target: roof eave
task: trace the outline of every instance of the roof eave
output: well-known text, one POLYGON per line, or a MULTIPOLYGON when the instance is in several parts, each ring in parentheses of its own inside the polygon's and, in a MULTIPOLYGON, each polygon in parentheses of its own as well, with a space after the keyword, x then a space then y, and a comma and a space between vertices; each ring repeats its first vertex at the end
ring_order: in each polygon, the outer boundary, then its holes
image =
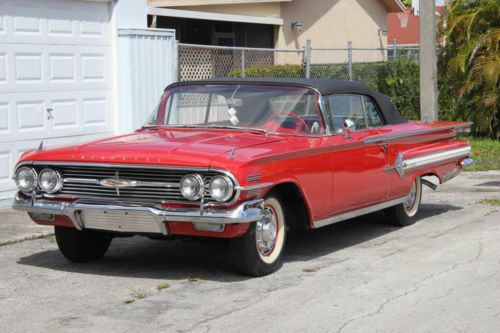
POLYGON ((401 0, 381 0, 389 12, 404 12, 406 8, 404 4, 403 4, 401 0))

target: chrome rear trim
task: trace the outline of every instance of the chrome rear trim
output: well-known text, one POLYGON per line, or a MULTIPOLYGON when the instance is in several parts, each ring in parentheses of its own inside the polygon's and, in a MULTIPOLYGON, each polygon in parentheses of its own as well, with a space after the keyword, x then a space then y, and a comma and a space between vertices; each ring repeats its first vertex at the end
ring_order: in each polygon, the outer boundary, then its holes
POLYGON ((408 159, 405 159, 403 163, 403 170, 405 171, 429 165, 439 163, 444 161, 457 159, 463 157, 465 157, 469 155, 471 151, 471 147, 470 146, 464 147, 445 151, 429 154, 408 159))
POLYGON ((468 147, 464 147, 438 152, 424 155, 407 159, 404 159, 403 154, 400 152, 398 155, 394 165, 390 167, 385 169, 384 171, 388 171, 395 170, 402 179, 404 177, 406 172, 411 170, 429 166, 438 164, 443 162, 456 160, 457 161, 461 158, 467 157, 471 152, 471 146, 466 146, 468 147))

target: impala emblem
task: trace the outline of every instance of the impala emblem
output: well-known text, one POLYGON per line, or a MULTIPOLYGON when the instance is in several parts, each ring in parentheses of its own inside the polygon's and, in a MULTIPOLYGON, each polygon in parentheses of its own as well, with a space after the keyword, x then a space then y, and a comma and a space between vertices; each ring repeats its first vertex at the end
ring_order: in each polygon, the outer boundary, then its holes
POLYGON ((108 178, 100 180, 99 183, 100 185, 105 187, 114 188, 116 191, 117 196, 120 196, 120 189, 125 189, 125 188, 137 186, 137 181, 123 179, 119 178, 119 170, 115 170, 115 177, 113 178, 108 178))
POLYGON ((126 188, 130 187, 134 185, 134 182, 132 181, 127 180, 118 178, 106 178, 108 179, 103 179, 99 181, 99 184, 103 186, 118 189, 126 188))

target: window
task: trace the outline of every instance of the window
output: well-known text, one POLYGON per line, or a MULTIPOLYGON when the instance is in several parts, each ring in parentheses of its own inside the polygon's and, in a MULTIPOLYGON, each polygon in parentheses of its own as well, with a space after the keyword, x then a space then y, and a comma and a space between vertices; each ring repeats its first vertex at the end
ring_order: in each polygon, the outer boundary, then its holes
POLYGON ((334 131, 338 133, 342 132, 342 127, 345 121, 349 118, 354 124, 353 130, 358 130, 367 128, 363 111, 363 107, 362 100, 360 95, 333 95, 329 97, 329 101, 333 119, 334 131))
POLYGON ((160 103, 154 110, 145 126, 151 126, 218 127, 225 126, 266 130, 270 132, 315 135, 324 133, 324 128, 317 102, 318 94, 307 88, 280 86, 271 86, 244 84, 227 84, 197 85, 193 84, 175 87, 166 92, 160 103))
POLYGON ((342 132, 342 127, 347 120, 350 120, 351 128, 353 130, 361 130, 384 125, 384 122, 381 117, 376 104, 370 97, 361 95, 331 95, 328 99, 333 121, 334 131, 336 133, 342 132))
POLYGON ((207 121, 212 122, 224 121, 228 120, 227 110, 228 110, 225 98, 219 95, 204 93, 181 93, 173 96, 170 107, 178 110, 178 112, 170 112, 168 122, 171 124, 181 125, 192 124, 203 124, 207 121))
POLYGON ((377 106, 373 100, 373 99, 367 96, 363 96, 363 103, 366 117, 368 126, 369 128, 377 127, 385 125, 385 123, 380 115, 380 113, 377 106))

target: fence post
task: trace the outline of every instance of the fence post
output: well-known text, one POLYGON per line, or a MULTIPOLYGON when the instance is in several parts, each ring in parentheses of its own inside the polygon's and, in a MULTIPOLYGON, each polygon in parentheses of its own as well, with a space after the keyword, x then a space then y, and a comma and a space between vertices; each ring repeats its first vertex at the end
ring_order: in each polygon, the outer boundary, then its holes
POLYGON ((241 56, 241 77, 244 78, 246 77, 246 72, 245 74, 246 69, 245 60, 245 49, 242 49, 241 56))
POLYGON ((393 59, 394 61, 397 57, 397 39, 395 38, 394 37, 392 45, 393 47, 393 59))
POLYGON ((176 73, 176 77, 175 81, 182 81, 181 72, 181 60, 182 62, 181 55, 181 48, 179 45, 179 44, 178 40, 175 40, 175 47, 174 45, 176 58, 175 61, 176 65, 174 70, 176 73))
POLYGON ((352 41, 348 41, 348 70, 349 80, 352 81, 353 79, 352 54, 352 41))
POLYGON ((306 74, 306 78, 308 79, 310 78, 311 62, 311 39, 307 39, 306 42, 305 56, 306 74))

